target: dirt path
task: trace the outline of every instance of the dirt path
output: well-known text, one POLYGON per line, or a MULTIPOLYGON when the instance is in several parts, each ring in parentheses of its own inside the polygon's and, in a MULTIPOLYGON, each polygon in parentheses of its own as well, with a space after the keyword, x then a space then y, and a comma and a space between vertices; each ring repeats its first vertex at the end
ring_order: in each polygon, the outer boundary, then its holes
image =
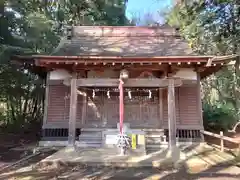
POLYGON ((222 158, 227 159, 230 157, 225 152, 224 154, 218 151, 208 151, 205 153, 197 156, 193 156, 190 164, 195 166, 187 166, 187 164, 178 169, 169 169, 165 171, 161 170, 157 168, 136 168, 131 167, 127 168, 106 167, 100 166, 92 167, 81 165, 57 164, 53 164, 50 166, 45 165, 44 167, 36 164, 37 161, 28 163, 20 167, 22 168, 15 168, 10 171, 0 174, 0 180, 6 180, 4 179, 15 180, 54 180, 58 179, 65 180, 74 180, 91 179, 89 180, 97 179, 101 180, 105 179, 110 180, 121 180, 144 179, 142 180, 152 179, 175 180, 216 180, 214 179, 223 180, 229 179, 232 180, 240 180, 240 167, 235 166, 230 163, 222 163, 222 158), (205 168, 206 164, 202 164, 202 167, 200 161, 210 164, 207 168, 205 168), (219 159, 220 155, 222 157, 219 159))
POLYGON ((31 135, 25 134, 27 135, 11 134, 0 134, 0 169, 15 162, 28 155, 32 153, 32 151, 31 149, 21 148, 20 147, 28 146, 33 144, 36 143, 36 137, 33 136, 35 135, 31 135), (19 149, 13 149, 16 148, 19 147, 19 149))
POLYGON ((51 180, 58 179, 73 180, 92 179, 96 179, 103 180, 101 179, 116 180, 127 179, 131 180, 138 179, 153 179, 172 180, 176 179, 177 180, 215 180, 213 179, 223 180, 227 179, 234 180, 240 180, 240 168, 233 166, 225 167, 217 166, 204 172, 192 174, 185 169, 174 170, 166 171, 159 171, 158 169, 148 168, 120 168, 98 167, 87 167, 79 166, 77 167, 50 167, 42 169, 39 169, 31 167, 26 167, 15 171, 11 171, 0 175, 0 179, 19 180, 43 180, 47 179, 51 180))
MULTIPOLYGON (((39 156, 37 156, 22 164, 12 168, 0 173, 0 180, 51 180, 60 179, 64 180, 101 179, 116 180, 118 179, 123 180, 145 179, 182 180, 223 180, 227 179, 232 180, 240 180, 240 167, 234 166, 230 164, 220 165, 221 164, 216 164, 205 169, 198 169, 197 163, 194 170, 192 172, 189 168, 183 167, 179 169, 164 171, 160 170, 156 168, 124 168, 102 167, 73 166, 65 165, 55 165, 43 167, 39 167, 37 164, 40 160, 48 156, 55 151, 47 153, 43 153, 39 156)), ((0 145, 0 167, 9 164, 13 163, 27 155, 28 151, 19 149, 15 149, 12 147, 19 147, 23 141, 16 140, 16 141, 10 138, 0 145)), ((211 161, 215 160, 216 153, 210 152, 211 161)), ((25 145, 30 142, 24 143, 25 145)), ((206 154, 203 155, 206 157, 206 154)))

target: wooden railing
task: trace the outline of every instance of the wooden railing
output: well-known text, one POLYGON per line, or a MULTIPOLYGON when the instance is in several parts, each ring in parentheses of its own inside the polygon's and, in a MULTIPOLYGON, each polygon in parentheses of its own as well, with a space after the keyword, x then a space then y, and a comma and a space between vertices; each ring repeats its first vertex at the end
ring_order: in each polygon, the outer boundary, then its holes
MULTIPOLYGON (((178 142, 197 142, 195 143, 201 142, 201 135, 200 130, 192 129, 194 130, 190 129, 177 129, 176 136, 178 142)), ((168 142, 168 129, 165 129, 164 135, 166 136, 168 142)))
POLYGON ((235 139, 230 137, 224 136, 222 131, 220 131, 220 134, 216 134, 208 131, 201 130, 200 132, 205 135, 211 136, 212 137, 219 138, 220 140, 220 150, 223 152, 225 148, 224 145, 224 141, 228 141, 230 142, 238 145, 238 154, 240 154, 240 141, 238 141, 235 139))

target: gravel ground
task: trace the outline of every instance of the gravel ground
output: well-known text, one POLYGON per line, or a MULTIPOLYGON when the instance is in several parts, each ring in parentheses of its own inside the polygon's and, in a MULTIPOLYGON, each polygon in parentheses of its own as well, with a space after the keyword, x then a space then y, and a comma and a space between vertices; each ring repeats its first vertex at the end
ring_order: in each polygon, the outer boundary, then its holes
MULTIPOLYGON (((40 160, 48 156, 55 151, 50 151, 41 154, 27 161, 9 169, 0 172, 0 180, 66 180, 81 180, 88 179, 93 180, 97 179, 101 180, 105 179, 110 180, 125 180, 144 179, 181 180, 227 180, 225 179, 234 180, 240 180, 240 167, 229 165, 230 166, 224 165, 220 166, 218 165, 211 167, 206 170, 198 172, 195 168, 195 172, 199 173, 190 173, 194 172, 184 168, 175 170, 171 170, 165 171, 155 168, 124 168, 102 167, 75 166, 63 165, 54 165, 42 167, 37 164, 40 160)), ((0 168, 4 166, 15 162, 23 157, 27 155, 25 150, 15 150, 11 148, 27 143, 18 142, 13 142, 13 138, 9 138, 3 142, 8 142, 10 143, 2 147, 3 143, 0 146, 0 168)))
POLYGON ((0 169, 4 167, 5 166, 9 165, 32 153, 31 150, 21 149, 15 150, 17 149, 13 149, 17 147, 22 147, 29 144, 34 143, 34 140, 28 139, 27 139, 24 137, 19 136, 12 134, 0 134, 0 169))

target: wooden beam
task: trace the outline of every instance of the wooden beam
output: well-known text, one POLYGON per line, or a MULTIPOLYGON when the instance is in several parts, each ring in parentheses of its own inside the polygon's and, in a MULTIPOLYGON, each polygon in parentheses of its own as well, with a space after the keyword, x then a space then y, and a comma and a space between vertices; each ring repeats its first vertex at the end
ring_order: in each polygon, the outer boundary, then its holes
MULTIPOLYGON (((161 79, 155 78, 153 79, 129 79, 124 83, 124 87, 167 87, 169 82, 169 80, 167 79, 161 79)), ((86 79, 77 79, 77 86, 90 87, 118 87, 119 81, 119 79, 115 79, 97 78, 88 78, 86 79)), ((181 86, 182 84, 182 83, 181 79, 172 79, 173 81, 173 85, 176 86, 181 86)))
POLYGON ((120 70, 124 68, 125 69, 130 71, 133 70, 150 70, 148 71, 157 70, 164 70, 165 68, 168 64, 164 64, 160 65, 156 63, 156 64, 149 65, 151 64, 142 64, 144 65, 136 64, 130 64, 132 63, 124 64, 124 65, 117 63, 119 64, 113 63, 104 65, 102 64, 95 65, 93 64, 79 64, 78 62, 77 66, 75 63, 73 64, 58 63, 60 64, 53 63, 49 63, 51 64, 41 64, 42 67, 45 67, 57 69, 64 69, 71 70, 73 66, 78 70, 103 70, 109 68, 120 70))
POLYGON ((70 108, 69 121, 68 138, 68 145, 70 146, 74 146, 75 144, 76 128, 76 123, 77 107, 77 88, 76 81, 77 83, 76 76, 77 75, 73 75, 72 79, 71 80, 70 87, 71 85, 70 102, 70 108))
MULTIPOLYGON (((101 62, 111 63, 114 62, 123 63, 121 62, 128 63, 136 63, 141 62, 145 63, 154 62, 158 63, 159 62, 167 62, 165 63, 172 62, 190 62, 188 61, 195 62, 207 62, 208 59, 214 57, 212 56, 165 56, 145 57, 144 56, 138 57, 132 57, 112 56, 48 56, 36 55, 31 57, 35 59, 35 60, 39 60, 41 62, 57 62, 61 61, 64 62, 68 61, 69 63, 73 63, 77 62, 79 63, 83 63, 87 61, 88 63, 101 62)), ((18 59, 23 58, 27 59, 23 56, 18 56, 18 59)), ((228 57, 226 56, 222 56, 226 58, 228 57)))
MULTIPOLYGON (((176 86, 179 86, 180 80, 182 85, 183 86, 191 86, 195 85, 194 86, 198 83, 197 80, 193 80, 181 79, 181 80, 179 79, 177 80, 176 81, 176 86)), ((64 80, 49 80, 48 84, 51 85, 59 85, 63 84, 64 80)), ((103 78, 99 78, 103 80, 102 82, 105 83, 103 82, 109 83, 113 82, 114 83, 119 80, 115 79, 111 80, 107 79, 107 80, 103 78)), ((68 84, 70 85, 70 80, 68 80, 67 83, 68 84)), ((111 87, 115 87, 117 86, 112 86, 108 85, 111 87)), ((83 84, 81 85, 77 85, 80 86, 84 86, 83 84)), ((163 87, 167 87, 167 85, 165 86, 161 86, 163 87)), ((163 80, 159 78, 158 80, 163 80)), ((128 87, 129 82, 127 85, 128 87)), ((96 80, 93 81, 96 82, 96 80)), ((164 84, 165 83, 161 84, 164 85, 164 84)), ((92 78, 87 78, 90 79, 92 78)), ((98 79, 97 82, 99 81, 98 79)), ((83 81, 85 81, 84 79, 83 81)), ((160 85, 159 87, 161 87, 160 85)))
POLYGON ((210 132, 202 130, 200 132, 205 135, 211 136, 217 138, 225 140, 233 143, 240 144, 240 141, 239 141, 235 139, 230 137, 224 136, 210 132))
MULTIPOLYGON (((42 129, 49 129, 64 128, 68 128, 69 124, 70 123, 66 122, 60 121, 62 122, 47 122, 47 124, 43 125, 42 129)), ((200 125, 190 125, 187 124, 183 125, 178 125, 177 128, 183 130, 203 130, 203 127, 200 125)), ((142 128, 141 124, 137 124, 137 125, 130 126, 133 128, 138 129, 142 129, 142 128)), ((77 121, 76 124, 76 128, 81 128, 82 126, 81 122, 79 121, 77 121)), ((167 124, 162 126, 161 130, 166 129, 168 129, 168 125, 167 124)), ((92 125, 90 125, 86 127, 90 128, 94 128, 96 126, 92 125)), ((112 125, 108 128, 112 129, 110 128, 114 129, 115 127, 116 126, 112 125)), ((155 126, 154 126, 149 127, 153 129, 155 128, 160 129, 155 126)), ((104 128, 103 128, 103 129, 107 130, 104 128)))
MULTIPOLYGON (((65 80, 49 80, 48 84, 51 85, 59 85, 63 84, 63 81, 65 80)), ((70 83, 70 82, 69 81, 69 83, 70 83)))
POLYGON ((168 117, 169 141, 169 149, 171 150, 175 149, 176 145, 176 116, 175 99, 175 94, 174 79, 169 79, 168 88, 168 117))
POLYGON ((196 86, 197 82, 197 80, 183 79, 182 80, 182 85, 185 86, 192 86, 192 85, 196 86))

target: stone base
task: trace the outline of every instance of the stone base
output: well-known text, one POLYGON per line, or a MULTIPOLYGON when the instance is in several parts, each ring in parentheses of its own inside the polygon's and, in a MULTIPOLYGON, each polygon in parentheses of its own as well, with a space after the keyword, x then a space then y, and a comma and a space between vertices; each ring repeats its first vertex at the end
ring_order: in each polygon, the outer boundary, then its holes
POLYGON ((186 154, 182 153, 179 147, 176 146, 171 149, 168 149, 167 151, 166 158, 170 160, 174 165, 176 165, 181 161, 185 160, 186 158, 186 154))
POLYGON ((156 153, 148 155, 132 155, 128 154, 124 156, 122 156, 117 153, 117 149, 109 148, 89 148, 85 149, 76 147, 67 147, 62 149, 56 153, 41 161, 40 164, 45 165, 59 164, 60 165, 71 165, 86 164, 89 166, 100 166, 123 167, 154 167, 169 168, 172 164, 167 160, 165 155, 165 151, 160 151, 156 153))
MULTIPOLYGON (((199 164, 202 166, 206 165, 207 162, 213 165, 211 161, 217 157, 219 161, 215 162, 217 163, 226 162, 226 159, 224 158, 222 153, 218 151, 214 151, 212 147, 203 147, 200 145, 194 146, 190 145, 186 147, 179 147, 175 149, 171 150, 164 148, 158 151, 151 153, 147 155, 130 155, 120 156, 117 149, 109 148, 91 148, 69 147, 61 148, 60 150, 48 157, 41 161, 42 164, 48 165, 56 163, 62 165, 60 164, 71 165, 78 165, 80 164, 92 166, 99 166, 124 167, 157 167, 161 169, 175 168, 181 165, 191 168, 199 164), (206 154, 210 153, 210 156, 205 158, 199 157, 199 154, 206 154), (221 155, 217 154, 221 153, 221 155)), ((233 160, 236 157, 232 156, 233 160)))
POLYGON ((140 147, 142 146, 138 147, 135 149, 131 149, 129 148, 126 153, 128 154, 126 155, 131 155, 135 156, 140 155, 146 155, 146 152, 145 147, 140 147))
MULTIPOLYGON (((126 151, 126 154, 124 155, 131 156, 139 156, 146 155, 146 152, 145 147, 141 146, 139 147, 138 147, 135 149, 128 148, 126 151)), ((121 152, 120 148, 119 148, 115 145, 110 146, 110 145, 103 147, 110 150, 113 152, 114 152, 119 155, 121 154, 121 152)))

